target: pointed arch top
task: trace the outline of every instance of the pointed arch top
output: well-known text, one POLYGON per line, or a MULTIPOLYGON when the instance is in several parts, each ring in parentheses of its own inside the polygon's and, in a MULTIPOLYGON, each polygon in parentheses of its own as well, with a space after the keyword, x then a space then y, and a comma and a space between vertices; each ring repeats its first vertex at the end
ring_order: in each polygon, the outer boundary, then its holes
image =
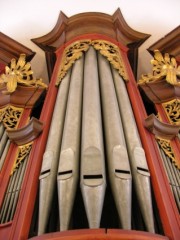
POLYGON ((105 13, 95 12, 89 12, 77 14, 68 18, 63 12, 60 12, 58 20, 54 28, 50 32, 45 35, 38 38, 32 39, 33 42, 45 51, 48 68, 49 76, 51 75, 54 65, 56 59, 54 54, 57 49, 65 43, 77 37, 82 36, 86 34, 100 34, 111 38, 129 48, 128 56, 133 70, 136 75, 137 67, 137 59, 138 55, 137 50, 140 45, 151 35, 142 33, 135 30, 130 27, 125 20, 119 8, 118 8, 113 15, 109 15, 105 13))

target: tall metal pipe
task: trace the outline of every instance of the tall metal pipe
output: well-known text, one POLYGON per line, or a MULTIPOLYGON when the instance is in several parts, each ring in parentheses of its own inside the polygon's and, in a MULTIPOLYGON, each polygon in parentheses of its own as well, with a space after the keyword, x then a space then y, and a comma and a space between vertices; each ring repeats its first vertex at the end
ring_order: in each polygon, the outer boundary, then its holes
POLYGON ((20 171, 20 175, 19 177, 17 186, 15 190, 15 194, 13 203, 10 215, 10 220, 12 220, 18 203, 18 200, 20 192, 22 185, 23 180, 26 167, 28 159, 29 156, 26 156, 26 157, 21 164, 22 166, 21 170, 20 171))
POLYGON ((99 70, 100 78, 100 85, 102 101, 102 108, 105 131, 105 135, 107 154, 109 176, 112 189, 121 224, 123 229, 131 229, 131 204, 132 180, 131 173, 124 135, 120 114, 113 81, 111 70, 109 63, 103 56, 98 53, 99 70))
POLYGON ((8 140, 8 136, 5 130, 4 132, 1 139, 0 144, 0 156, 2 156, 2 154, 6 145, 6 144, 8 140))
POLYGON ((0 157, 0 172, 2 168, 6 157, 7 153, 9 149, 10 144, 10 140, 8 139, 4 148, 2 155, 0 157))
POLYGON ((0 126, 0 141, 5 130, 3 123, 1 121, 0 126))
POLYGON ((83 103, 82 124, 82 135, 81 158, 81 177, 80 184, 86 212, 90 228, 99 228, 100 224, 105 192, 106 186, 105 168, 104 149, 103 142, 102 123, 101 114, 100 97, 99 84, 97 62, 97 57, 96 52, 91 46, 85 56, 84 77, 83 103))
POLYGON ((60 223, 60 230, 63 231, 68 229, 70 221, 72 209, 74 202, 75 195, 77 186, 77 182, 79 175, 80 146, 81 124, 82 100, 83 76, 83 68, 84 58, 82 57, 77 60, 73 66, 72 70, 70 86, 68 98, 67 107, 64 126, 61 149, 60 154, 58 172, 57 178, 58 188, 58 196, 60 223))
POLYGON ((154 227, 154 223, 151 192, 150 179, 150 175, 145 155, 140 139, 135 120, 126 88, 124 81, 116 70, 112 68, 112 72, 118 101, 119 107, 121 114, 121 118, 123 123, 123 127, 128 151, 133 178, 140 207, 145 224, 149 232, 153 232, 155 231, 154 227))
POLYGON ((59 154, 64 123, 65 112, 66 108, 70 81, 71 71, 68 71, 67 75, 64 78, 59 87, 58 94, 57 96, 53 114, 47 142, 42 164, 40 178, 39 176, 40 181, 39 206, 38 229, 38 235, 45 233, 45 231, 50 213, 52 201, 56 183, 56 179, 58 167, 59 154))

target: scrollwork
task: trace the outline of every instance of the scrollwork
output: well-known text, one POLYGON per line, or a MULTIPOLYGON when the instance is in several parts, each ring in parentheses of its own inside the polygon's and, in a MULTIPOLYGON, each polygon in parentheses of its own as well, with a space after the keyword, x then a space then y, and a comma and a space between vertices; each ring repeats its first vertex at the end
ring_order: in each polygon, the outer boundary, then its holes
POLYGON ((88 50, 90 46, 92 46, 102 54, 111 63, 114 68, 118 70, 119 74, 125 79, 123 80, 128 80, 128 78, 124 63, 119 50, 118 46, 110 42, 103 40, 92 40, 86 39, 88 40, 80 40, 75 42, 67 47, 64 51, 63 55, 60 69, 57 82, 56 81, 56 85, 60 85, 59 84, 75 61, 81 57, 83 53, 87 51, 88 50))
POLYGON ((16 59, 12 59, 11 62, 10 67, 6 66, 5 69, 5 74, 2 74, 0 77, 0 84, 6 84, 6 86, 7 90, 2 92, 5 94, 9 94, 13 93, 16 89, 18 85, 28 86, 29 87, 35 86, 40 86, 44 88, 47 88, 47 85, 42 82, 42 79, 34 79, 33 76, 33 72, 31 69, 31 64, 24 59, 26 59, 26 55, 25 54, 21 54, 18 60, 16 62, 16 59))
POLYGON ((12 169, 11 174, 12 175, 19 167, 22 162, 23 162, 30 152, 32 146, 32 142, 27 144, 26 144, 18 147, 18 149, 17 156, 12 169))
POLYGON ((142 75, 142 77, 138 82, 138 84, 141 84, 151 82, 155 82, 160 80, 163 78, 165 78, 168 83, 175 86, 180 86, 180 82, 178 79, 179 76, 180 78, 180 66, 178 66, 175 58, 173 57, 170 58, 169 54, 167 53, 164 54, 164 56, 161 54, 159 50, 155 50, 154 53, 154 59, 151 60, 153 74, 148 74, 142 75))
POLYGON ((176 166, 176 168, 177 166, 179 170, 180 169, 180 165, 178 160, 175 157, 175 155, 172 148, 171 143, 169 140, 158 138, 156 138, 159 145, 164 152, 166 156, 168 156, 176 166))
POLYGON ((175 100, 170 101, 162 104, 165 111, 171 124, 180 124, 180 101, 179 99, 175 99, 175 100))
POLYGON ((2 109, 0 109, 0 122, 3 122, 4 126, 8 129, 16 129, 18 124, 23 111, 23 109, 21 108, 17 108, 13 106, 8 106, 2 109))

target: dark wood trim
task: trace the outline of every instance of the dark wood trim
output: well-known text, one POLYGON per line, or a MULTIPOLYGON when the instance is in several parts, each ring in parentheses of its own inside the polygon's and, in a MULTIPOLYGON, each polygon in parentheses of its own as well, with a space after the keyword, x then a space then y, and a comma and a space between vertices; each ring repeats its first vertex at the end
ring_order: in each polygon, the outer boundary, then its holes
POLYGON ((7 65, 9 64, 12 58, 18 59, 21 53, 22 55, 22 53, 26 54, 26 58, 28 62, 29 61, 34 57, 35 53, 35 52, 16 41, 6 35, 1 32, 0 33, 0 63, 7 65))
POLYGON ((167 82, 165 78, 162 79, 157 81, 139 84, 139 86, 144 92, 149 99, 154 103, 162 103, 167 102, 174 99, 179 98, 180 98, 180 87, 178 86, 172 85, 167 82))
POLYGON ((138 48, 150 35, 136 31, 129 26, 126 22, 119 8, 118 8, 112 16, 104 13, 93 12, 81 13, 68 18, 62 11, 60 14, 58 20, 54 28, 47 34, 38 38, 30 39, 44 51, 45 51, 46 55, 47 66, 48 66, 49 77, 51 77, 52 71, 54 67, 54 61, 52 53, 54 52, 64 44, 70 41, 74 38, 89 34, 98 34, 106 36, 111 38, 129 48, 129 53, 128 55, 131 66, 136 77, 137 70, 138 54, 138 48))
POLYGON ((16 91, 11 94, 7 94, 9 95, 3 93, 6 89, 6 87, 5 86, 1 88, 0 89, 0 108, 2 108, 10 104, 11 105, 16 107, 25 108, 33 108, 34 105, 41 95, 45 90, 43 87, 27 87, 18 85, 16 89, 16 91))
POLYGON ((144 121, 144 126, 152 133, 156 136, 159 137, 170 140, 176 137, 177 136, 180 129, 180 126, 161 122, 154 114, 150 114, 144 121))
POLYGON ((180 61, 180 43, 180 26, 177 26, 176 28, 159 40, 152 45, 147 49, 153 56, 154 54, 154 50, 158 49, 160 52, 164 53, 168 53, 176 58, 179 63, 180 61))
POLYGON ((43 130, 43 123, 37 119, 33 117, 32 118, 27 125, 21 128, 15 129, 6 130, 8 135, 9 139, 18 145, 23 145, 28 143, 36 139, 43 130))

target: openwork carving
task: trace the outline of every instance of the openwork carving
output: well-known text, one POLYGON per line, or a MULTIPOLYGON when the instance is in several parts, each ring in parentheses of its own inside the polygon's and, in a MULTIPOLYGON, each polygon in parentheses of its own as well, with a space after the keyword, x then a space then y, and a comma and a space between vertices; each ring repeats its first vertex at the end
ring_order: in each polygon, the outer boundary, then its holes
POLYGON ((0 109, 0 122, 3 122, 4 126, 8 129, 16 129, 18 125, 20 118, 22 114, 23 110, 22 108, 17 108, 13 106, 8 106, 2 109, 0 109))
POLYGON ((18 169, 20 165, 25 159, 30 152, 32 145, 32 141, 31 143, 20 146, 18 148, 17 156, 12 169, 11 174, 11 175, 18 169))
POLYGON ((25 54, 21 54, 17 62, 16 59, 12 59, 11 62, 10 67, 6 66, 5 69, 5 74, 2 74, 0 77, 0 84, 6 84, 6 86, 7 90, 2 92, 5 94, 9 94, 13 93, 16 89, 18 84, 21 85, 30 87, 35 86, 33 87, 40 86, 46 88, 47 88, 47 85, 42 82, 42 79, 33 79, 33 72, 31 69, 31 65, 30 63, 25 61, 26 56, 25 54))
POLYGON ((170 123, 175 124, 180 124, 180 101, 179 99, 175 99, 175 100, 170 101, 162 104, 163 107, 167 115, 170 122, 170 123))
POLYGON ((163 151, 164 151, 165 155, 169 157, 169 159, 171 159, 174 164, 178 167, 179 170, 180 168, 180 164, 179 162, 175 157, 170 141, 165 139, 160 138, 156 138, 159 145, 163 151))
POLYGON ((170 58, 169 54, 167 53, 164 54, 164 58, 163 56, 158 49, 153 52, 155 53, 154 57, 155 58, 151 60, 151 64, 153 65, 152 72, 153 70, 153 74, 148 74, 142 75, 142 79, 139 80, 138 84, 141 84, 149 82, 155 82, 160 80, 165 77, 166 81, 170 84, 176 86, 180 86, 180 82, 178 79, 179 76, 180 78, 180 66, 177 66, 177 63, 175 58, 174 57, 170 58))
POLYGON ((75 42, 67 47, 64 51, 62 59, 62 61, 59 73, 58 79, 56 83, 56 85, 59 85, 60 81, 63 79, 67 72, 71 67, 75 61, 81 57, 82 57, 83 52, 86 52, 89 48, 89 47, 91 40, 81 40, 83 41, 79 41, 75 42))
POLYGON ((56 85, 60 85, 59 84, 75 61, 81 57, 83 53, 87 51, 88 50, 90 46, 92 46, 97 50, 104 56, 105 56, 115 69, 117 69, 120 75, 126 80, 128 80, 128 76, 122 59, 121 54, 118 47, 114 44, 104 40, 92 40, 86 39, 88 40, 81 40, 77 41, 70 45, 66 48, 63 54, 62 61, 59 73, 58 79, 56 83, 56 85))
POLYGON ((92 46, 102 54, 102 55, 106 57, 109 62, 111 63, 114 68, 118 70, 119 74, 125 79, 123 80, 128 80, 128 77, 125 68, 125 66, 122 59, 119 49, 116 45, 107 41, 101 40, 96 40, 92 41, 92 46))

